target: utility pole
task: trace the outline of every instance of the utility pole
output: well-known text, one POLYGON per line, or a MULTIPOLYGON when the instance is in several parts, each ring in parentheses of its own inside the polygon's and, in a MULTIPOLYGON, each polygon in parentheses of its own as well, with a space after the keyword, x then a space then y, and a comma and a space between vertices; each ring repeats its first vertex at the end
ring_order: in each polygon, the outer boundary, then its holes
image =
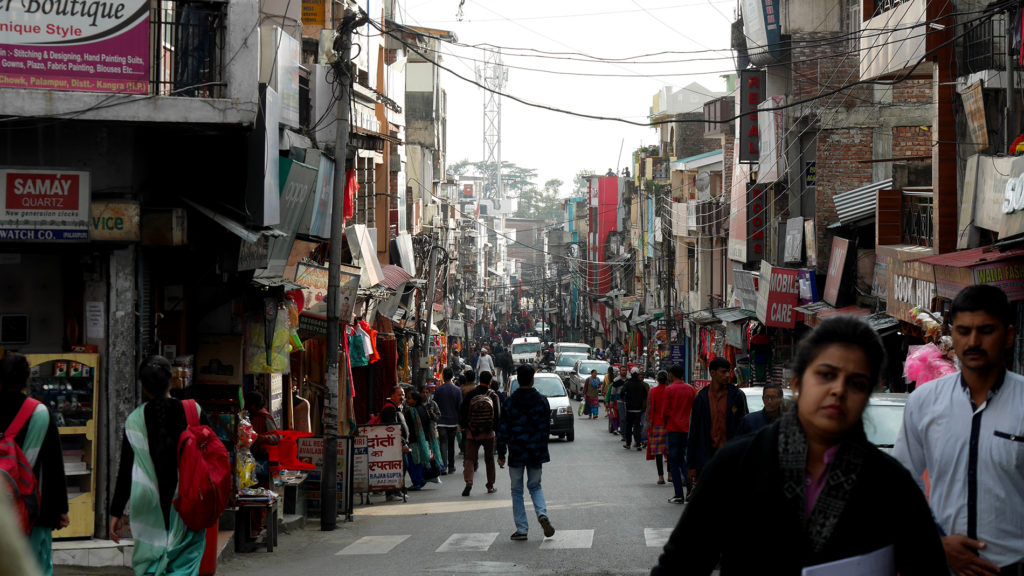
POLYGON ((417 363, 414 367, 414 386, 417 390, 426 383, 426 376, 429 369, 421 366, 429 355, 429 349, 433 319, 433 306, 435 301, 437 252, 441 248, 434 244, 433 232, 431 232, 431 244, 427 247, 430 255, 430 262, 428 274, 428 286, 425 298, 426 310, 424 332, 420 337, 423 343, 419 348, 419 352, 416 356, 417 363))
POLYGON ((355 28, 365 23, 366 17, 346 9, 333 47, 338 55, 333 65, 339 84, 339 95, 336 103, 337 125, 335 145, 335 168, 333 184, 327 303, 326 384, 328 391, 325 413, 323 468, 321 478, 321 531, 334 531, 337 523, 337 448, 338 436, 339 372, 340 357, 343 353, 340 345, 341 261, 342 257, 344 210, 343 206, 346 182, 346 168, 350 113, 349 103, 352 86, 350 67, 352 41, 351 34, 355 28))

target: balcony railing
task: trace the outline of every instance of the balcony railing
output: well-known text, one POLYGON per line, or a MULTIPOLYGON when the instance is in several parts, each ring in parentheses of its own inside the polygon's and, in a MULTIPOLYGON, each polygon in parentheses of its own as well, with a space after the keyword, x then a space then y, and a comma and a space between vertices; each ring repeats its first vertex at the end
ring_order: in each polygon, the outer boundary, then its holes
MULTIPOLYGON (((966 75, 987 70, 993 70, 1004 71, 1006 64, 1006 22, 1005 15, 1000 14, 967 24, 961 45, 961 64, 960 75, 966 75)), ((1014 68, 1018 70, 1023 68, 1015 61, 1014 68)))
POLYGON ((931 247, 933 243, 933 198, 931 190, 924 190, 904 189, 902 196, 902 213, 901 218, 902 240, 903 244, 931 247))
POLYGON ((151 12, 150 28, 151 80, 150 91, 153 95, 210 98, 220 98, 225 96, 224 67, 224 44, 227 3, 222 1, 181 2, 170 0, 160 0, 151 12))

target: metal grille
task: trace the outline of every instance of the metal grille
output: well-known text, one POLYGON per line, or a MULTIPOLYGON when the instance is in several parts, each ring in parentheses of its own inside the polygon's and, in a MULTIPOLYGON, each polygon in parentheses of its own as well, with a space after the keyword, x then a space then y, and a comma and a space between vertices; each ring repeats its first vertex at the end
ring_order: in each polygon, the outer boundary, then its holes
POLYGON ((932 247, 933 213, 933 202, 932 193, 904 193, 902 205, 902 238, 904 243, 921 246, 932 247))
POLYGON ((151 11, 151 47, 151 93, 155 95, 212 98, 224 97, 223 69, 224 65, 224 39, 226 2, 181 2, 169 0, 160 0, 151 11))

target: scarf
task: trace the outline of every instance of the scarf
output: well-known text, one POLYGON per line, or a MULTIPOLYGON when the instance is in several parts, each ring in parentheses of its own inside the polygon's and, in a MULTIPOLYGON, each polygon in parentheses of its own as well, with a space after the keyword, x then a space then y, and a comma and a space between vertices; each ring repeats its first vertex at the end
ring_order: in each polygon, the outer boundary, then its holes
POLYGON ((155 468, 149 449, 148 430, 146 426, 144 413, 145 403, 131 413, 125 425, 125 433, 133 451, 134 457, 130 498, 130 523, 134 541, 133 566, 136 576, 149 575, 161 576, 197 574, 205 547, 205 531, 192 531, 187 528, 172 505, 170 512, 170 531, 165 531, 155 468))
POLYGON ((778 442, 779 462, 783 478, 783 491, 788 504, 797 514, 814 553, 820 552, 832 534, 853 489, 866 455, 866 440, 862 427, 850 432, 841 442, 834 459, 825 472, 826 476, 825 485, 809 517, 806 511, 807 440, 795 410, 784 413, 779 419, 779 435, 778 442))

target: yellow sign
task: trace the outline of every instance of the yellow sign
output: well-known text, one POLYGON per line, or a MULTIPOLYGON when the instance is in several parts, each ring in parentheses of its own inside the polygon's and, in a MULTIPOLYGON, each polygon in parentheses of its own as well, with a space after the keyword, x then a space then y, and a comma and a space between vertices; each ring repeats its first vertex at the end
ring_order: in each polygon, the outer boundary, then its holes
POLYGON ((140 238, 140 206, 138 202, 124 201, 112 201, 94 200, 91 205, 89 225, 90 231, 90 240, 95 241, 137 242, 140 238))
POLYGON ((302 0, 302 22, 304 26, 314 26, 323 27, 325 22, 325 0, 302 0))

